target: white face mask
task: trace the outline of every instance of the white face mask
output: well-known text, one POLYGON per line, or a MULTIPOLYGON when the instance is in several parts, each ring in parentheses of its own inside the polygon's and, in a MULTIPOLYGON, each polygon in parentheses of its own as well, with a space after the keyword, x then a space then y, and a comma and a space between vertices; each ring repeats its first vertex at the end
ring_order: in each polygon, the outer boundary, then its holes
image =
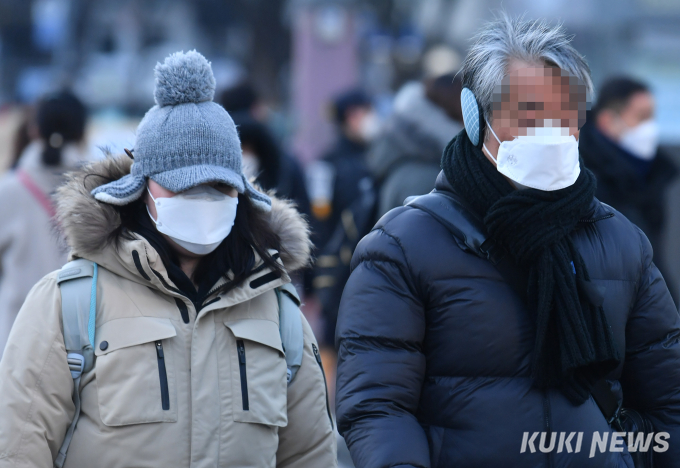
POLYGON ((361 123, 360 130, 361 137, 365 142, 369 143, 376 139, 376 137, 380 134, 381 128, 381 124, 380 119, 377 114, 373 110, 365 115, 361 123))
POLYGON ((153 218, 147 207, 149 215, 156 225, 158 231, 168 236, 185 249, 197 255, 204 255, 214 251, 229 234, 234 224, 238 202, 238 198, 227 195, 212 187, 205 185, 200 185, 169 198, 160 197, 156 199, 149 193, 156 207, 157 219, 153 218))
POLYGON ((619 142, 622 147, 635 156, 643 160, 648 161, 652 160, 656 155, 658 146, 659 132, 658 125, 655 121, 650 119, 641 123, 636 126, 629 129, 623 134, 619 142))
POLYGON ((501 142, 487 121, 487 126, 500 144, 497 159, 493 157, 484 144, 483 147, 497 165, 497 170, 515 183, 518 188, 532 188, 544 191, 556 191, 570 186, 575 183, 580 173, 578 142, 573 135, 569 135, 569 129, 557 127, 543 127, 529 128, 530 135, 520 136, 513 140, 501 142))

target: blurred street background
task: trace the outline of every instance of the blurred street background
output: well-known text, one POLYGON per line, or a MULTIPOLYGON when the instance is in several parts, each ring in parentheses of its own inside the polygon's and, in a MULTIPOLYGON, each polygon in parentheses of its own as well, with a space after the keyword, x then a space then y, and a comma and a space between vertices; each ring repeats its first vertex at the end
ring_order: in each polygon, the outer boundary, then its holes
MULTIPOLYGON (((90 135, 94 143, 108 143, 115 148, 133 144, 134 135, 129 130, 152 104, 153 66, 171 52, 196 48, 212 62, 219 89, 226 89, 243 81, 251 83, 261 96, 273 127, 304 164, 320 156, 332 142, 333 131, 323 107, 336 94, 354 86, 361 86, 372 96, 382 117, 389 114, 394 93, 408 80, 420 79, 426 72, 428 52, 444 46, 452 54, 429 66, 455 69, 476 29, 501 6, 510 13, 559 20, 575 35, 574 46, 587 57, 596 84, 613 74, 627 73, 644 79, 653 87, 657 100, 662 144, 680 146, 680 93, 677 88, 680 77, 680 3, 675 0, 517 0, 503 2, 495 0, 370 0, 352 1, 309 0, 143 0, 1 0, 0 5, 0 102, 5 133, 18 106, 30 104, 47 91, 69 85, 92 112, 90 135), (99 135, 115 129, 119 132, 103 138, 99 135)), ((2 163, 7 164, 7 139, 3 137, 2 163)))
MULTIPOLYGON (((89 110, 84 143, 90 160, 104 157, 103 148, 115 153, 134 147, 135 127, 153 103, 154 65, 174 51, 197 49, 211 62, 217 82, 216 101, 224 105, 241 126, 244 155, 259 183, 294 199, 309 216, 315 231, 318 265, 297 281, 306 298, 306 311, 323 346, 330 389, 334 388, 333 323, 349 257, 360 236, 392 205, 381 197, 387 189, 388 173, 402 161, 395 156, 413 141, 389 142, 381 137, 397 128, 412 129, 426 121, 433 131, 418 148, 432 145, 428 180, 433 187, 442 146, 461 129, 458 99, 461 88, 452 82, 476 30, 501 7, 510 14, 561 22, 574 37, 573 46, 587 58, 596 88, 612 76, 625 76, 644 82, 654 96, 660 148, 678 166, 680 159, 680 0, 227 0, 0 0, 0 174, 17 166, 21 155, 33 137, 30 130, 36 104, 44 95, 68 88, 89 110)), ((676 301, 680 295, 680 184, 677 179, 668 182, 659 208, 664 220, 654 247, 664 266, 663 272, 676 301)))

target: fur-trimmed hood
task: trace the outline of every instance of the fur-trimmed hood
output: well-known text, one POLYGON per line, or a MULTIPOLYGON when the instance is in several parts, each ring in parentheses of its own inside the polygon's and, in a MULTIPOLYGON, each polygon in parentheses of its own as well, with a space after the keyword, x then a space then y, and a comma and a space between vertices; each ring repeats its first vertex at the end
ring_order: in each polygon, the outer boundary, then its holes
MULTIPOLYGON (((126 156, 110 156, 102 160, 90 164, 68 175, 66 183, 58 189, 56 197, 57 218, 63 230, 72 255, 87 258, 94 256, 119 241, 113 234, 120 225, 121 221, 117 207, 96 200, 90 193, 96 187, 118 179, 130 173, 132 160, 126 156)), ((308 225, 291 202, 279 199, 269 194, 272 199, 272 210, 265 215, 271 227, 280 237, 282 248, 280 255, 285 268, 289 273, 307 266, 310 261, 311 244, 308 225)))

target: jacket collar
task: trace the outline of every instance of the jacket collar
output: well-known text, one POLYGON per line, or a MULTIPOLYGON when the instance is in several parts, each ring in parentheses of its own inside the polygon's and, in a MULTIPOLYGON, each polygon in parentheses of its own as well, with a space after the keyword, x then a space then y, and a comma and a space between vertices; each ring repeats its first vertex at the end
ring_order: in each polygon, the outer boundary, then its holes
MULTIPOLYGON (((122 243, 114 259, 105 255, 89 259, 96 262, 111 271, 130 280, 153 288, 167 295, 179 298, 186 297, 179 289, 170 278, 166 268, 160 257, 147 241, 140 236, 135 240, 122 243)), ((290 282, 290 277, 285 273, 281 277, 264 264, 255 251, 255 267, 248 278, 241 283, 230 288, 226 294, 220 294, 221 288, 233 278, 232 271, 227 272, 226 277, 221 276, 203 300, 201 312, 210 304, 216 303, 216 308, 226 307, 247 301, 269 290, 290 282)), ((277 251, 269 250, 271 254, 282 264, 277 251)), ((108 249, 109 255, 112 249, 108 249)))

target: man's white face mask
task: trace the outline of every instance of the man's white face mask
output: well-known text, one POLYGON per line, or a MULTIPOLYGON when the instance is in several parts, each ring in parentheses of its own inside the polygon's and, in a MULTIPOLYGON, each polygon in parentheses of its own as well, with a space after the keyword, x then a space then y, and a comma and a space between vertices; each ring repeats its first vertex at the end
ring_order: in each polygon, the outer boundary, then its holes
POLYGON ((625 131, 621 137, 619 143, 622 147, 635 156, 643 160, 648 161, 652 160, 656 155, 658 146, 659 134, 658 124, 654 120, 650 119, 639 124, 625 131))
MULTIPOLYGON (((483 147, 496 164, 499 172, 514 182, 518 188, 532 188, 544 191, 556 191, 570 186, 575 183, 580 173, 578 142, 574 136, 569 134, 570 128, 545 126, 527 129, 530 134, 526 136, 520 136, 510 141, 501 142, 487 121, 487 126, 500 145, 496 159, 483 144, 483 147)), ((552 124, 550 120, 545 124, 552 124)))
POLYGON ((157 216, 155 220, 146 206, 148 212, 158 231, 165 234, 182 247, 191 252, 198 255, 205 255, 215 250, 230 233, 234 223, 238 204, 238 198, 229 196, 212 187, 205 185, 200 185, 169 198, 160 197, 156 199, 149 193, 155 205, 157 216))

